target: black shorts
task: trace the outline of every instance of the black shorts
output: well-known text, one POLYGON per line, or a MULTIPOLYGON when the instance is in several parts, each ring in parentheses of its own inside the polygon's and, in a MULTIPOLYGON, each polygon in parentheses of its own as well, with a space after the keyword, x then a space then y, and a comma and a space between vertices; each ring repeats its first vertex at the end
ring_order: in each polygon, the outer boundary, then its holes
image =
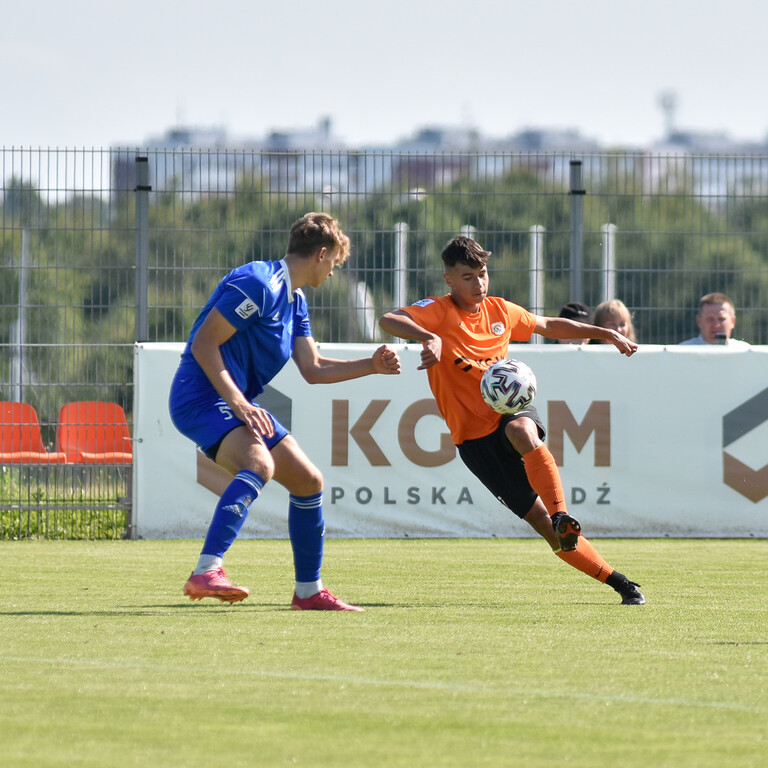
POLYGON ((521 519, 530 511, 537 497, 528 480, 522 457, 513 447, 507 438, 504 429, 507 423, 522 417, 530 418, 537 426, 540 438, 544 439, 546 433, 538 413, 534 407, 529 407, 515 414, 503 416, 497 429, 492 433, 481 438, 468 440, 457 446, 460 457, 469 469, 498 500, 509 508, 521 519))

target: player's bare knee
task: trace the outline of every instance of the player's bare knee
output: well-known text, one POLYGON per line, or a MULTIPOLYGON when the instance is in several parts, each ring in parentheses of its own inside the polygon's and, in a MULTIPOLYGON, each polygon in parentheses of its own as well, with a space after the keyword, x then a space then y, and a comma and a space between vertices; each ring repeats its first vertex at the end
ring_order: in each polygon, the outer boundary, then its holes
POLYGON ((292 460, 283 464, 278 461, 276 479, 288 489, 290 493, 301 496, 308 496, 321 493, 323 489, 323 476, 319 468, 303 455, 295 456, 291 458, 301 460, 292 460))
POLYGON ((252 450, 247 453, 245 459, 246 467, 260 476, 266 482, 270 481, 273 477, 275 472, 275 463, 270 453, 260 450, 252 450))
POLYGON ((516 451, 522 455, 538 447, 542 442, 539 436, 538 428, 534 421, 526 416, 509 421, 505 426, 505 435, 516 451))
POLYGON ((308 474, 305 480, 308 489, 306 495, 311 495, 323 492, 323 476, 319 469, 312 467, 312 469, 308 474))
POLYGON ((323 491, 323 477, 319 469, 313 466, 307 468, 300 474, 298 474, 293 478, 288 490, 295 495, 304 496, 309 496, 318 494, 323 491))
POLYGON ((261 477, 265 482, 269 482, 274 477, 274 464, 260 462, 256 462, 247 467, 261 477))

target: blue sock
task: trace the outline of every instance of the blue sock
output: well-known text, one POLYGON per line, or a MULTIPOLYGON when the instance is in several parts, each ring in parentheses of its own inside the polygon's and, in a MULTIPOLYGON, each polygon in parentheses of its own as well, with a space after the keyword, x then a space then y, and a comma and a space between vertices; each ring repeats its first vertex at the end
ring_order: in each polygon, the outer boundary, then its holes
POLYGON ((215 510, 202 550, 203 554, 222 557, 229 548, 237 536, 244 523, 251 505, 258 496, 266 482, 257 474, 249 470, 241 470, 225 490, 220 499, 215 510))
POLYGON ((288 517, 289 533, 294 556, 295 576, 297 582, 314 582, 319 581, 323 552, 325 525, 322 507, 322 492, 314 495, 303 497, 289 495, 289 513, 288 517))

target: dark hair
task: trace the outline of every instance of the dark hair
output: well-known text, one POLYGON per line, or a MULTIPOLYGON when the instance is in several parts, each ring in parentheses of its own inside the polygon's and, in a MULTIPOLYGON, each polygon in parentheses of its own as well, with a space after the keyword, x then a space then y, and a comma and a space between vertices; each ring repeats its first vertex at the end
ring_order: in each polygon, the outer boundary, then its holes
POLYGON ((560 310, 559 317, 586 323, 592 323, 592 312, 588 306, 580 302, 573 301, 565 304, 560 310))
POLYGON ((488 259, 491 255, 491 251, 486 251, 474 240, 465 236, 458 236, 449 241, 442 252, 441 257, 445 267, 452 267, 459 263, 473 267, 481 267, 486 266, 488 259))

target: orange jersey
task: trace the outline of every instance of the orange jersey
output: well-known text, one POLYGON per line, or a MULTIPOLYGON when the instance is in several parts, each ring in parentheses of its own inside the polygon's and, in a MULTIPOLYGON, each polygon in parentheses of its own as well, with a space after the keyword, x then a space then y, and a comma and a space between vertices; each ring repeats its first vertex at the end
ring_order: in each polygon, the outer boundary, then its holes
POLYGON ((402 309, 421 327, 440 336, 442 340, 441 362, 427 370, 429 383, 439 409, 448 426, 455 444, 488 435, 498 426, 501 416, 484 403, 480 392, 480 384, 483 373, 495 362, 507 357, 509 342, 524 342, 530 339, 536 324, 535 316, 520 306, 498 297, 487 297, 481 304, 478 312, 472 313, 460 309, 447 294, 439 298, 428 298, 402 309))

